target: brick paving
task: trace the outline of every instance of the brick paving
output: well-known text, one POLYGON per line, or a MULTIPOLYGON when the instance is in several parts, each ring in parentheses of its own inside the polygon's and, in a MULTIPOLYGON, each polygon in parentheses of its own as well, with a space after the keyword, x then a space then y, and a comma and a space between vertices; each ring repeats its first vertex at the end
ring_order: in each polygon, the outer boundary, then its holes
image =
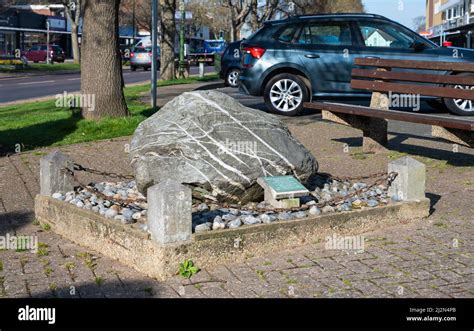
MULTIPOLYGON (((358 131, 320 121, 318 115, 286 120, 291 130, 317 157, 323 172, 330 172, 336 175, 362 175, 385 170, 388 162, 406 153, 411 153, 427 164, 427 193, 432 202, 432 215, 425 220, 363 234, 366 239, 364 253, 325 249, 324 243, 312 243, 286 251, 259 257, 250 257, 243 263, 229 263, 202 270, 188 280, 178 276, 163 282, 149 278, 122 264, 71 242, 34 222, 33 198, 39 191, 39 158, 53 149, 44 149, 0 158, 0 235, 37 235, 43 248, 40 255, 9 250, 0 251, 0 297, 134 298, 168 297, 288 298, 311 297, 343 298, 350 297, 404 298, 409 297, 452 298, 474 297, 474 168, 474 153, 462 147, 454 154, 450 144, 434 140, 392 136, 391 145, 397 152, 367 156, 360 155, 360 135, 358 131), (344 148, 346 141, 350 147, 349 152, 344 148)), ((124 146, 130 138, 123 138, 58 148, 83 165, 115 172, 130 173, 124 146)), ((102 180, 98 176, 80 174, 80 180, 102 180)))

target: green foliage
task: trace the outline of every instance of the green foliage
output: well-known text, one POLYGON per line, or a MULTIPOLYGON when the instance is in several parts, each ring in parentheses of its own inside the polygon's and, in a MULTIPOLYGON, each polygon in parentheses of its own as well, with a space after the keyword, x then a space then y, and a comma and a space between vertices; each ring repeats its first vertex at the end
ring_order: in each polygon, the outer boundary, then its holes
POLYGON ((197 273, 200 269, 194 265, 194 263, 190 260, 186 259, 183 263, 180 264, 179 273, 182 276, 189 279, 192 276, 197 273))

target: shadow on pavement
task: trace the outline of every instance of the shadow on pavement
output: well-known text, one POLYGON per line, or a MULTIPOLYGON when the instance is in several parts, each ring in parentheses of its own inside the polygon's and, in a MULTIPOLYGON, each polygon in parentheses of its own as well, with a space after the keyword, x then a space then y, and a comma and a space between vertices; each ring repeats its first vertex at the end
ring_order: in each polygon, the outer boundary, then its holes
MULTIPOLYGON (((460 152, 454 152, 451 150, 445 150, 432 147, 403 143, 406 139, 413 138, 431 141, 444 142, 443 140, 413 135, 391 133, 397 136, 389 140, 388 145, 388 149, 392 151, 425 157, 442 161, 447 161, 448 165, 463 167, 470 167, 474 166, 474 155, 460 152)), ((351 147, 362 147, 362 136, 359 137, 356 137, 333 139, 335 141, 345 143, 351 147)))
MULTIPOLYGON (((94 282, 80 283, 76 284, 72 283, 68 286, 60 287, 56 288, 52 285, 49 290, 45 290, 37 293, 32 293, 33 298, 67 298, 71 299, 88 298, 149 298, 170 297, 169 288, 166 292, 161 290, 159 285, 157 286, 158 282, 151 279, 142 281, 108 280, 97 275, 94 282)), ((111 274, 107 274, 107 276, 115 278, 115 275, 111 274)), ((176 297, 177 295, 170 294, 172 296, 176 297)))
POLYGON ((431 216, 436 210, 435 206, 441 198, 441 196, 433 193, 426 193, 426 199, 427 197, 430 201, 430 208, 429 215, 431 216))
POLYGON ((4 213, 0 213, 0 236, 4 236, 8 233, 11 235, 17 232, 22 235, 21 228, 27 225, 34 220, 34 210, 29 211, 16 211, 4 213))

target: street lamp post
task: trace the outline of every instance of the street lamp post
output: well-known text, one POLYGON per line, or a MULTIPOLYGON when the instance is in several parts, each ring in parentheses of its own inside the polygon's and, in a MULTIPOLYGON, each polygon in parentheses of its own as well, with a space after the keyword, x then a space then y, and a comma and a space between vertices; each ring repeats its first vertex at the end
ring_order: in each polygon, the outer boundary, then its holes
POLYGON ((152 0, 152 55, 151 78, 151 105, 153 110, 156 110, 157 102, 157 58, 158 60, 157 51, 157 35, 158 31, 157 27, 158 23, 158 0, 152 0))
POLYGON ((184 78, 185 65, 184 60, 184 54, 185 32, 185 5, 184 0, 180 1, 179 9, 181 14, 180 29, 180 39, 179 60, 179 78, 184 78))
POLYGON ((50 64, 50 25, 48 20, 46 21, 47 33, 47 54, 46 56, 47 64, 50 64))

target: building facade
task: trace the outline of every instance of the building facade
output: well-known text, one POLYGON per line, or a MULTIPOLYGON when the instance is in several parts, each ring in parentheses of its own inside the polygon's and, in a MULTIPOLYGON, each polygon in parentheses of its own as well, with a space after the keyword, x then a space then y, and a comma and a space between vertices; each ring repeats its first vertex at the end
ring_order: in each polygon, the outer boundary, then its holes
POLYGON ((426 0, 426 30, 429 34, 428 38, 441 45, 443 42, 448 41, 452 42, 453 46, 471 48, 474 46, 473 40, 474 22, 474 0, 426 0))

